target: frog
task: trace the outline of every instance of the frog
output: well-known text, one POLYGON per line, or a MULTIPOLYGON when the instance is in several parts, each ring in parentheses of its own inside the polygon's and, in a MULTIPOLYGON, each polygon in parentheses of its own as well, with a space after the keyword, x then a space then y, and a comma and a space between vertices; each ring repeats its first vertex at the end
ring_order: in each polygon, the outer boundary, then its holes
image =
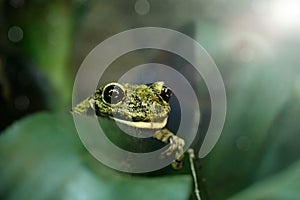
POLYGON ((106 117, 124 125, 140 129, 153 130, 153 138, 169 145, 169 146, 161 155, 161 159, 167 156, 171 156, 175 152, 175 158, 171 164, 172 168, 177 169, 182 168, 183 162, 184 149, 185 141, 166 128, 166 126, 171 108, 169 102, 172 95, 171 89, 165 85, 164 81, 159 81, 149 84, 137 84, 125 83, 111 82, 97 88, 94 93, 73 107, 71 111, 74 114, 86 114, 90 108, 94 111, 95 117, 106 117))

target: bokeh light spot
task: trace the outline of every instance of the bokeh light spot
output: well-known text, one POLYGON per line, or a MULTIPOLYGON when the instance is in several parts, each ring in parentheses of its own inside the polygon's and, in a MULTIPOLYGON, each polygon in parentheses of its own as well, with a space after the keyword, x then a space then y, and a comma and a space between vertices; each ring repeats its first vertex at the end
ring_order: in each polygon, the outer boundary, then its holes
POLYGON ((18 26, 13 26, 9 28, 8 33, 8 39, 13 42, 18 42, 22 40, 23 38, 23 30, 18 26))
POLYGON ((242 62, 251 62, 253 60, 254 56, 254 50, 252 48, 248 47, 244 47, 240 49, 239 53, 239 57, 242 62))
POLYGON ((150 5, 148 1, 146 0, 137 0, 135 4, 135 10, 137 14, 141 15, 145 15, 149 13, 150 9, 150 5))

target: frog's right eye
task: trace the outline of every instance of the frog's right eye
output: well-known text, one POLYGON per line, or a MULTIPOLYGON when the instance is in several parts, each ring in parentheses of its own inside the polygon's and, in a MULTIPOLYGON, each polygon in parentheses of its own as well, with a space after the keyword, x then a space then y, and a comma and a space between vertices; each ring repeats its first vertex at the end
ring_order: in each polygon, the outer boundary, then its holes
POLYGON ((161 96, 164 101, 168 102, 172 94, 171 90, 167 87, 165 86, 163 86, 161 90, 160 96, 161 96))
POLYGON ((109 83, 103 88, 102 97, 102 98, 104 102, 105 103, 112 106, 117 105, 123 101, 125 97, 125 91, 122 85, 117 83, 109 83))

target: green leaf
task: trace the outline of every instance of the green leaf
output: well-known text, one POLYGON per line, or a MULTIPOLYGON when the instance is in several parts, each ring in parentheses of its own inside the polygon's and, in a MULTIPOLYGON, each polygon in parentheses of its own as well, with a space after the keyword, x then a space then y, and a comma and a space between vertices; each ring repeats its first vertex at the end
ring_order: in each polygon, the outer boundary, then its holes
POLYGON ((104 166, 92 157, 86 150, 79 139, 73 124, 72 116, 67 114, 56 114, 40 113, 21 120, 2 133, 0 140, 0 175, 1 179, 0 186, 0 198, 9 200, 18 199, 101 199, 109 200, 112 199, 155 199, 159 197, 161 199, 189 199, 191 188, 191 181, 190 177, 185 175, 157 177, 148 177, 134 176, 117 172, 104 166))
POLYGON ((282 199, 287 200, 292 199, 290 200, 299 199, 300 177, 300 162, 297 163, 277 175, 260 182, 248 188, 236 195, 229 199, 232 200, 243 200, 264 199, 280 200, 282 199))
POLYGON ((296 79, 297 74, 295 68, 283 68, 288 61, 272 61, 263 63, 261 62, 251 65, 245 66, 231 73, 233 78, 231 84, 227 87, 228 102, 227 116, 226 123, 219 141, 211 153, 202 161, 203 171, 207 185, 207 189, 212 199, 224 199, 265 178, 274 175, 287 167, 292 163, 300 159, 300 155, 299 146, 296 141, 299 141, 299 119, 300 115, 299 108, 299 97, 296 97, 296 93, 294 84, 296 79))

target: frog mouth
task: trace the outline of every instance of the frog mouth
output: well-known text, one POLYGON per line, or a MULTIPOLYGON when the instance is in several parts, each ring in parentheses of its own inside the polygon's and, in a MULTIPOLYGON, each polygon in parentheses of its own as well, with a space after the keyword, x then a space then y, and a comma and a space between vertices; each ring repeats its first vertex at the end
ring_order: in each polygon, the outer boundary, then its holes
POLYGON ((165 127, 167 123, 168 117, 166 117, 161 121, 150 122, 138 121, 129 121, 117 118, 111 117, 110 118, 114 120, 118 123, 124 124, 129 126, 138 128, 147 129, 161 129, 165 127))

